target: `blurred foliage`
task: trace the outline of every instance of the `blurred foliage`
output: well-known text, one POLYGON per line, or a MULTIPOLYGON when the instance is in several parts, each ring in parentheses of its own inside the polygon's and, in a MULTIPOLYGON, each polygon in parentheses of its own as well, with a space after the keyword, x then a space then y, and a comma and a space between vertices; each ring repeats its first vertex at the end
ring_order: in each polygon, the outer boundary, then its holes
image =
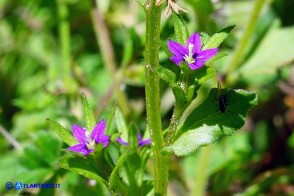
MULTIPOLYGON (((113 86, 116 79, 127 96, 132 113, 126 119, 136 122, 140 130, 146 129, 144 102, 144 63, 145 19, 143 10, 136 2, 122 1, 97 1, 99 11, 104 19, 114 51, 114 59, 117 71, 117 78, 111 77, 97 40, 91 13, 95 7, 92 1, 64 0, 49 1, 33 0, 2 0, 0 5, 0 113, 1 135, 10 134, 0 138, 0 193, 4 195, 15 194, 5 189, 4 183, 20 181, 31 183, 61 183, 61 189, 54 190, 56 195, 64 194, 71 195, 85 194, 92 195, 107 195, 104 185, 58 168, 57 163, 59 156, 65 153, 59 149, 68 147, 49 131, 46 118, 54 119, 70 130, 72 122, 84 125, 80 96, 82 91, 87 97, 91 108, 95 109, 95 119, 101 119, 110 113, 116 94, 113 86), (63 49, 70 54, 69 63, 70 69, 65 69, 63 49), (68 16, 62 20, 59 12, 60 4, 65 5, 68 16), (61 30, 63 21, 69 26, 69 32, 61 30), (69 44, 63 45, 64 39, 69 39, 69 44)), ((173 158, 171 165, 171 181, 169 190, 171 194, 179 195, 192 193, 197 181, 197 171, 201 165, 201 153, 205 152, 209 162, 206 166, 208 173, 208 183, 206 191, 208 195, 294 195, 294 178, 293 174, 294 162, 294 50, 294 2, 290 0, 272 0, 265 3, 252 37, 247 44, 243 60, 235 71, 229 75, 225 72, 246 25, 255 0, 230 1, 226 0, 216 0, 212 1, 202 0, 186 0, 177 2, 190 13, 182 15, 190 33, 197 31, 214 33, 229 25, 237 25, 221 47, 221 51, 227 53, 227 57, 211 65, 216 71, 225 87, 240 88, 257 91, 260 103, 250 114, 245 126, 237 134, 183 158, 173 158), (207 148, 211 148, 208 154, 207 148)), ((162 100, 162 116, 164 129, 169 124, 174 100, 166 83, 161 82, 162 100)), ((172 19, 163 17, 161 30, 162 46, 166 45, 168 37, 174 39, 172 19)), ((209 86, 216 86, 216 79, 210 81, 200 89, 198 97, 205 97, 208 93, 209 86)), ((168 59, 163 47, 160 54, 160 63, 163 67, 174 66, 168 59)), ((40 195, 51 194, 41 189, 40 195)), ((110 131, 115 131, 116 127, 112 126, 110 131)), ((152 167, 151 163, 147 163, 147 168, 152 167)))

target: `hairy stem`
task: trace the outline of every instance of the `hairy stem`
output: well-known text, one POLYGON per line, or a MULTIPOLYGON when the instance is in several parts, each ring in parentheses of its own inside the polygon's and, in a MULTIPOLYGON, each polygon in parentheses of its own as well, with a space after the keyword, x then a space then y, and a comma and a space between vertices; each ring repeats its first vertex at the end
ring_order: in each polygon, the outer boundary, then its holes
POLYGON ((149 128, 152 141, 153 152, 154 156, 154 187, 155 195, 166 195, 167 190, 168 176, 168 156, 162 154, 161 151, 164 146, 164 142, 161 122, 160 109, 160 100, 159 81, 158 77, 154 71, 158 68, 159 64, 160 31, 161 6, 155 6, 155 0, 147 1, 145 6, 146 16, 146 41, 145 52, 146 80, 145 82, 146 100, 147 120, 149 128))

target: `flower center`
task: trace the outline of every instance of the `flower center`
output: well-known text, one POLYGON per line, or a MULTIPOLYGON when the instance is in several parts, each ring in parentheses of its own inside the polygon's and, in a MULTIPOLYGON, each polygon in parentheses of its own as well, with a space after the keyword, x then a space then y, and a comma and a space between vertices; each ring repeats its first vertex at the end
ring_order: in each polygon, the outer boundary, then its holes
POLYGON ((89 142, 86 143, 86 145, 88 149, 89 150, 90 150, 94 149, 96 144, 94 140, 91 139, 87 141, 89 142))
POLYGON ((95 141, 90 138, 90 132, 88 131, 87 130, 85 134, 87 139, 86 145, 88 149, 89 150, 90 150, 94 149, 96 144, 95 141))
POLYGON ((193 49, 194 45, 190 43, 189 42, 188 49, 188 53, 189 51, 188 55, 184 55, 184 60, 185 58, 186 63, 190 64, 195 62, 195 59, 193 57, 193 49))

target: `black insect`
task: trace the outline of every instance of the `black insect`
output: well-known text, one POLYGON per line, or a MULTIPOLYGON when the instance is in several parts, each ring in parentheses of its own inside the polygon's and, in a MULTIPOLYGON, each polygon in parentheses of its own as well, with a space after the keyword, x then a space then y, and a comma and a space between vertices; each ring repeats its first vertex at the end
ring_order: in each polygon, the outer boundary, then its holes
POLYGON ((226 110, 228 103, 227 95, 223 92, 222 93, 222 89, 220 84, 218 81, 218 90, 217 95, 218 103, 218 107, 221 113, 225 113, 226 111, 226 110))
POLYGON ((218 101, 218 106, 221 113, 225 113, 227 105, 227 96, 225 94, 221 94, 220 96, 219 94, 218 101))

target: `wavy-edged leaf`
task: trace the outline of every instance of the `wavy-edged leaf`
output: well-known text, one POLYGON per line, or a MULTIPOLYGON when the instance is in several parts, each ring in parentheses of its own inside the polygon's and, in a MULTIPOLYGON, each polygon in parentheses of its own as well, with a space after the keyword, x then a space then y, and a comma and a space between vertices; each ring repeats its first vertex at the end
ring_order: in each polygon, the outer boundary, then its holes
POLYGON ((59 136, 63 142, 64 142, 70 146, 71 146, 78 143, 69 131, 62 126, 58 123, 55 121, 48 119, 47 118, 48 125, 49 123, 49 128, 59 136))
POLYGON ((86 123, 86 128, 88 131, 92 131, 94 128, 96 124, 95 116, 94 115, 93 111, 90 107, 86 97, 83 93, 82 98, 82 102, 84 114, 84 116, 86 123))
POLYGON ((216 48, 220 46, 220 45, 229 34, 230 32, 234 27, 235 26, 229 26, 216 33, 210 37, 210 38, 203 47, 202 50, 204 50, 212 48, 216 48))
POLYGON ((181 134, 178 138, 172 145, 165 148, 165 151, 174 153, 179 156, 185 156, 197 150, 201 146, 207 145, 216 142, 224 136, 232 135, 236 130, 241 128, 244 125, 247 112, 254 106, 257 105, 257 96, 254 92, 250 92, 240 89, 235 90, 231 89, 222 89, 222 94, 226 96, 227 102, 224 112, 220 112, 219 103, 217 98, 219 90, 218 88, 212 88, 206 100, 200 105, 192 111, 185 121, 180 129, 181 134))

